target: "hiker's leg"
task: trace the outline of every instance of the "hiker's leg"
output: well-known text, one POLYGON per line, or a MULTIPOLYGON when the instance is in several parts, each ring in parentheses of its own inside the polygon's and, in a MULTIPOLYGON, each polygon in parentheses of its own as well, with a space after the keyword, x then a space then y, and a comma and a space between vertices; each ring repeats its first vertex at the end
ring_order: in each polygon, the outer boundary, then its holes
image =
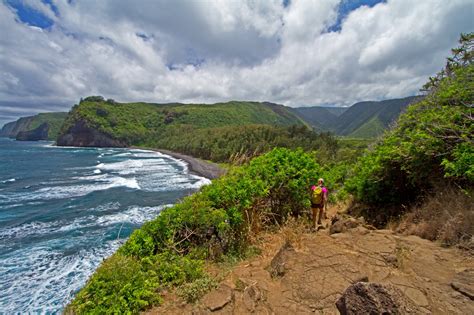
POLYGON ((320 224, 318 225, 322 224, 321 220, 322 220, 324 210, 323 212, 323 209, 325 208, 321 207, 319 209, 319 215, 317 224, 320 224))
POLYGON ((310 208, 312 209, 312 224, 313 222, 312 226, 315 227, 316 227, 317 218, 318 210, 318 209, 314 207, 310 208))

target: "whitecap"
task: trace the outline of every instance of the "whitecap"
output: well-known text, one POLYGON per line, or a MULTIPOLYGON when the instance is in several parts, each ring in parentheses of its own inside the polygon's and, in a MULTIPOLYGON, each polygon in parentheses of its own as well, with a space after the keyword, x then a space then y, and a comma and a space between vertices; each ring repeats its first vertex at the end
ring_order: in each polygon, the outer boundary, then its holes
POLYGON ((8 183, 12 183, 16 181, 16 179, 14 178, 10 178, 12 179, 8 179, 6 180, 0 181, 0 183, 4 184, 8 183))
POLYGON ((107 188, 118 187, 122 186, 134 189, 140 189, 140 187, 135 177, 131 178, 115 177, 114 176, 107 188))
POLYGON ((147 207, 131 206, 125 211, 113 214, 98 217, 96 223, 103 225, 110 225, 118 223, 129 223, 137 225, 143 224, 145 222, 151 220, 157 216, 163 209, 173 206, 173 204, 168 204, 155 207, 147 207))

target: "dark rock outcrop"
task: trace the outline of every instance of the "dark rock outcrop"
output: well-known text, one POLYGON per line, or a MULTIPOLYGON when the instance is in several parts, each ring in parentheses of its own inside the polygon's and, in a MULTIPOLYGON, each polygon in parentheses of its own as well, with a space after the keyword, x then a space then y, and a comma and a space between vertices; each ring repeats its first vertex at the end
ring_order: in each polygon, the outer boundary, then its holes
POLYGON ((49 125, 48 123, 43 123, 38 127, 32 130, 26 131, 20 131, 16 136, 16 140, 23 141, 31 141, 46 140, 48 139, 49 125))
POLYGON ((374 283, 357 282, 346 289, 343 294, 335 304, 341 315, 372 314, 410 314, 418 313, 419 311, 415 305, 409 300, 405 296, 400 290, 392 285, 386 285, 374 283))
POLYGON ((63 134, 60 134, 57 140, 57 146, 68 146, 91 147, 125 147, 128 145, 120 140, 114 139, 106 134, 88 126, 85 121, 79 120, 63 134))

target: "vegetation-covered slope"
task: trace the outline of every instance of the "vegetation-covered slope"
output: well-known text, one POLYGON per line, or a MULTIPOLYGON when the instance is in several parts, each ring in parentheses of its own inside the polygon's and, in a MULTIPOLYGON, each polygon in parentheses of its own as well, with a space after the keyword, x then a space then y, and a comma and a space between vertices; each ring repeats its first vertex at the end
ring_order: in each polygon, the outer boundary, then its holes
POLYGON ((334 151, 337 143, 329 134, 318 134, 310 130, 303 121, 286 107, 269 103, 243 102, 234 102, 205 105, 127 103, 119 103, 104 100, 100 97, 89 97, 74 106, 67 119, 58 140, 58 145, 93 146, 137 146, 167 149, 219 162, 234 160, 244 161, 251 157, 264 153, 276 146, 294 148, 301 147, 307 150, 324 148, 328 151, 334 151))
POLYGON ((174 151, 211 160, 217 162, 233 162, 242 163, 253 157, 269 151, 275 147, 302 148, 307 151, 316 150, 324 151, 325 155, 334 155, 338 146, 337 142, 329 133, 317 133, 312 131, 305 126, 295 126, 285 127, 265 125, 246 125, 242 126, 229 126, 210 128, 195 129, 187 127, 176 128, 168 132, 163 133, 163 136, 155 142, 155 146, 159 148, 165 148, 174 151))
POLYGON ((338 121, 338 115, 332 112, 328 108, 315 106, 313 107, 303 107, 295 108, 294 111, 314 128, 318 130, 334 131, 338 121))
POLYGON ((386 218, 392 215, 398 215, 404 208, 401 204, 407 205, 427 194, 434 194, 450 184, 470 190, 474 182, 474 77, 473 52, 474 34, 470 33, 461 37, 461 46, 453 50, 453 57, 449 58, 446 68, 426 85, 427 95, 423 100, 411 105, 398 121, 397 126, 388 132, 380 142, 367 154, 358 161, 353 176, 347 184, 348 189, 361 201, 374 206, 375 212, 372 217, 386 218), (386 211, 389 205, 394 205, 394 214, 386 211), (386 209, 382 213, 380 209, 386 209))
POLYGON ((386 100, 377 102, 375 101, 359 102, 347 108, 313 107, 305 107, 295 108, 294 110, 303 119, 316 129, 322 131, 330 131, 338 135, 360 138, 374 138, 382 134, 399 116, 409 104, 421 99, 421 97, 406 97, 408 98, 386 100))
POLYGON ((418 97, 406 97, 408 98, 386 100, 378 102, 361 102, 353 105, 340 116, 338 118, 335 132, 340 135, 353 136, 360 136, 369 138, 378 136, 392 123, 397 119, 402 112, 409 104, 414 102, 420 98, 418 97), (384 129, 379 129, 381 125, 384 129))
POLYGON ((62 112, 54 112, 52 113, 41 113, 34 116, 24 117, 21 118, 16 121, 5 124, 0 132, 0 136, 16 138, 19 133, 23 133, 30 132, 36 129, 42 125, 47 124, 48 129, 47 136, 41 140, 54 140, 57 138, 60 129, 68 113, 62 112))
POLYGON ((148 144, 156 140, 154 136, 159 136, 163 131, 182 126, 187 126, 191 128, 197 128, 219 127, 233 125, 263 124, 284 126, 288 126, 297 124, 301 125, 305 124, 302 120, 287 110, 284 106, 268 103, 246 102, 237 102, 219 103, 210 105, 200 104, 163 104, 141 103, 120 103, 104 100, 100 97, 88 97, 81 101, 79 105, 74 106, 68 117, 62 132, 66 132, 79 120, 84 120, 89 126, 107 134, 116 139, 124 141, 128 144, 148 144))

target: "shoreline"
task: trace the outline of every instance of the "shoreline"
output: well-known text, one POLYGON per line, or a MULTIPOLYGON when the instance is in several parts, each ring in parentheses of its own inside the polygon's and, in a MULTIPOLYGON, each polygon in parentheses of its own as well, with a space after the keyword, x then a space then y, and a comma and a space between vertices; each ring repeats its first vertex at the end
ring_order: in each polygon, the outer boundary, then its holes
POLYGON ((182 160, 188 165, 188 169, 190 173, 210 179, 210 180, 218 178, 225 174, 226 170, 221 167, 217 164, 212 162, 207 161, 187 155, 171 151, 164 149, 159 149, 146 147, 142 147, 132 146, 131 149, 141 149, 153 151, 168 155, 174 158, 182 160))

